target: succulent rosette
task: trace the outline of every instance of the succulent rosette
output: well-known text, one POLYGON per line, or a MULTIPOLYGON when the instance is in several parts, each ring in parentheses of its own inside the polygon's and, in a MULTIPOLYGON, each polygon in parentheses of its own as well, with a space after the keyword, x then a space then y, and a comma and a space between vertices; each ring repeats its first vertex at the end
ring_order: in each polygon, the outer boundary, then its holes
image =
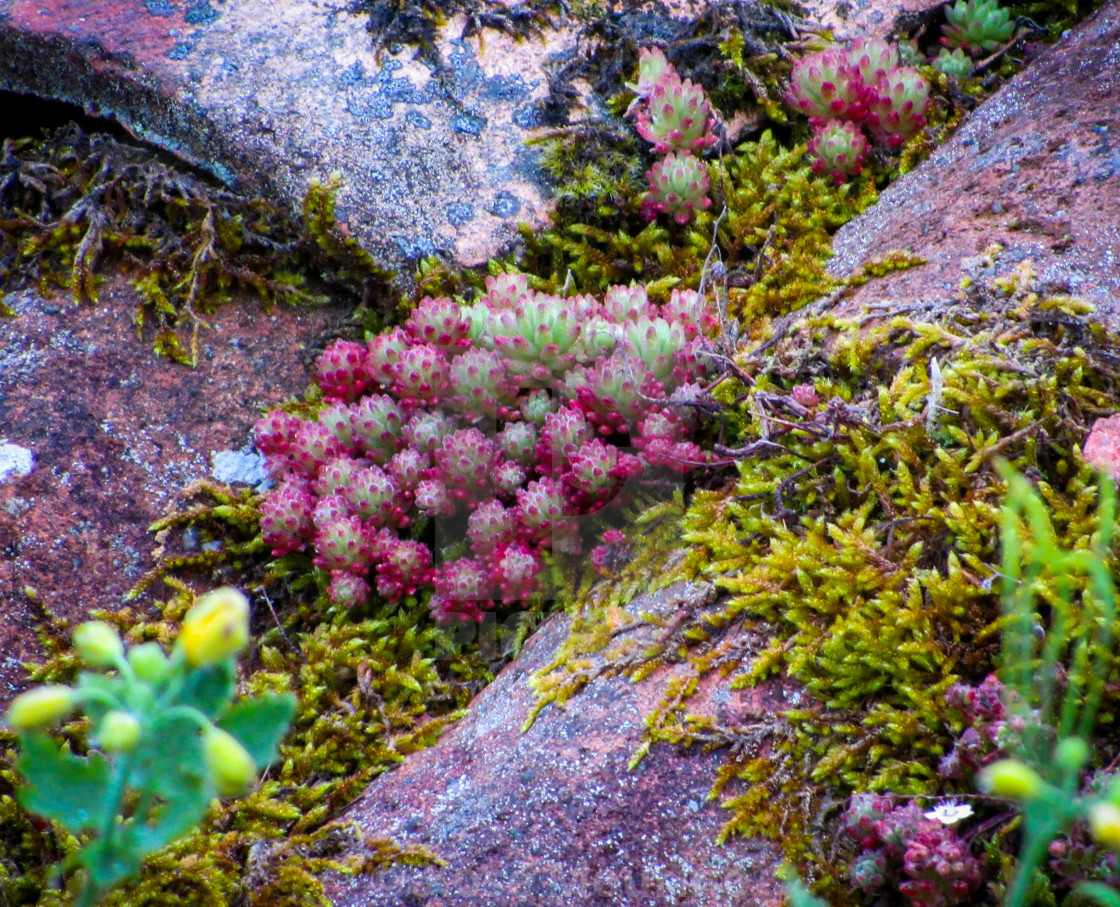
POLYGON ((414 341, 429 344, 447 353, 453 353, 466 347, 470 344, 469 334, 471 322, 457 303, 450 299, 425 297, 410 314, 404 325, 405 331, 414 341))
POLYGON ((689 80, 681 80, 675 71, 667 71, 651 90, 646 105, 639 110, 636 128, 641 136, 654 145, 657 154, 682 151, 700 152, 716 144, 717 138, 712 131, 714 120, 709 102, 702 87, 694 84, 689 80))
POLYGON ((689 343, 682 325, 659 318, 642 318, 622 326, 622 347, 625 354, 640 359, 654 378, 664 386, 674 385, 673 375, 678 355, 689 343))
POLYGON ((999 6, 998 0, 958 0, 955 4, 945 7, 946 22, 942 27, 941 44, 951 49, 959 48, 969 54, 976 56, 982 53, 994 51, 1010 39, 1014 31, 1014 24, 1009 10, 999 6))
POLYGON ((405 413, 392 398, 386 395, 376 394, 364 397, 350 407, 351 438, 356 452, 376 464, 381 465, 388 461, 404 444, 403 433, 406 417, 405 413))
POLYGON ((394 369, 394 392, 406 406, 415 406, 437 402, 445 396, 449 388, 450 371, 447 357, 438 347, 425 343, 409 346, 402 354, 394 369))
POLYGON ((429 472, 429 477, 443 482, 453 497, 462 500, 474 501, 483 498, 491 487, 492 475, 499 464, 501 455, 496 443, 476 428, 460 429, 446 437, 441 447, 434 452, 435 465, 429 472))
POLYGON ((504 418, 511 413, 517 402, 516 388, 510 384, 506 361, 492 350, 475 348, 466 351, 453 360, 450 365, 449 391, 451 408, 475 417, 504 418))
POLYGON ((498 275, 488 276, 485 281, 486 291, 481 300, 481 304, 487 309, 495 311, 513 309, 526 297, 530 295, 530 289, 527 275, 516 273, 503 273, 498 275))
POLYGON ((807 147, 814 173, 825 173, 832 176, 837 185, 845 182, 848 177, 860 174, 867 150, 868 144, 860 129, 852 123, 844 121, 829 121, 815 128, 807 147))
POLYGON ((637 81, 633 83, 626 83, 626 87, 635 93, 637 102, 647 101, 655 86, 664 79, 667 73, 675 73, 674 67, 670 64, 665 55, 658 47, 647 47, 639 49, 639 64, 637 81))
POLYGON ((790 106, 809 117, 811 125, 816 126, 832 120, 842 119, 857 122, 863 119, 866 114, 865 86, 858 67, 850 62, 848 53, 842 48, 837 47, 811 54, 801 59, 794 65, 786 98, 790 106))
POLYGON ((646 289, 639 285, 624 286, 618 285, 610 288, 603 298, 602 309, 607 324, 621 325, 628 321, 634 321, 642 317, 653 317, 657 315, 656 307, 651 304, 646 289))
POLYGON ((589 367, 572 370, 561 391, 571 398, 574 406, 581 410, 602 435, 627 432, 636 427, 641 418, 664 397, 664 387, 649 370, 644 359, 618 352, 600 361, 589 367))
POLYGON ((629 479, 640 475, 644 469, 644 465, 638 457, 623 451, 599 438, 594 438, 582 445, 570 455, 568 471, 562 477, 568 493, 568 504, 581 512, 592 512, 600 508, 617 494, 618 490, 629 479))
POLYGON ((543 475, 558 475, 567 470, 570 456, 580 447, 595 436, 595 431, 582 411, 574 407, 564 407, 546 417, 537 447, 537 470, 543 475))
POLYGON ((467 535, 473 552, 480 557, 489 554, 499 547, 515 540, 517 532, 517 515, 515 510, 505 507, 498 499, 490 499, 479 504, 471 513, 468 519, 467 535))
POLYGON ((283 479, 261 503, 261 526, 264 543, 270 547, 275 558, 304 548, 313 539, 314 527, 312 520, 314 501, 312 489, 305 479, 291 474, 283 479))
POLYGON ((915 69, 908 67, 895 67, 876 84, 874 96, 869 105, 868 125, 876 139, 889 147, 896 147, 919 132, 926 124, 926 114, 930 105, 930 85, 915 69))
POLYGON ((395 371, 402 355, 410 344, 409 337, 402 327, 398 327, 388 332, 377 336, 368 343, 366 349, 366 368, 368 376, 375 386, 385 389, 393 385, 395 378, 395 371))
POLYGON ((712 205, 708 195, 710 183, 706 165, 689 152, 667 154, 656 161, 647 173, 648 189, 643 204, 648 216, 654 217, 659 213, 668 213, 679 225, 687 224, 700 212, 708 209, 712 205))
POLYGON ((331 344, 316 360, 315 369, 316 381, 326 398, 351 401, 373 385, 373 380, 367 368, 367 347, 352 341, 340 340, 331 344))
POLYGON ((490 326, 493 348, 506 360, 511 378, 522 387, 547 386, 574 366, 581 348, 581 325, 577 312, 567 299, 541 294, 532 298, 525 297, 511 310, 501 310, 493 313, 490 326))
POLYGON ((862 37, 858 37, 846 49, 847 63, 858 71, 863 87, 873 87, 885 75, 899 64, 899 52, 895 46, 881 39, 862 37))
POLYGON ((378 557, 376 565, 376 587, 378 594, 391 604, 408 595, 413 595, 432 581, 431 550, 421 542, 399 538, 386 528, 378 534, 378 557))

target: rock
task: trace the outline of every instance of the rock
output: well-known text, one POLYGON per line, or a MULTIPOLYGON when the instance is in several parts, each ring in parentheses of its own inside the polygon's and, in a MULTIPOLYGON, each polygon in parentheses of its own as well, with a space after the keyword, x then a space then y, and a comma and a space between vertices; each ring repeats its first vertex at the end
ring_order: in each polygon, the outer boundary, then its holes
MULTIPOLYGON (((784 899, 774 873, 783 860, 778 844, 735 836, 722 846, 714 843, 727 813, 706 801, 721 757, 659 745, 633 770, 626 768, 641 743, 645 720, 680 667, 658 671, 638 685, 621 676, 600 676, 565 706, 547 706, 527 731, 521 729, 536 703, 529 675, 551 662, 567 633, 569 617, 558 613, 531 638, 522 652, 475 700, 468 714, 431 748, 408 757, 398 768, 374 781, 341 819, 354 821, 366 836, 390 836, 400 844, 425 846, 447 864, 443 866, 398 866, 366 876, 331 876, 327 892, 337 907, 569 907, 666 907, 670 905, 780 905, 784 899)), ((745 722, 771 716, 791 704, 777 681, 754 690, 727 690, 728 678, 707 677, 689 707, 745 722)), ((631 603, 630 612, 650 611, 670 617, 680 607, 703 607, 713 596, 704 584, 679 584, 631 603)), ((646 645, 659 631, 648 627, 636 631, 635 645, 646 645)))
POLYGON ((1120 413, 1108 417, 1098 419, 1091 429, 1085 444, 1083 453, 1086 460, 1098 468, 1109 473, 1116 479, 1120 479, 1120 413))
MULTIPOLYGON (((182 499, 183 488, 193 481, 212 477, 213 458, 223 465, 246 443, 261 406, 303 391, 310 377, 300 353, 337 315, 326 310, 280 308, 266 314, 252 298, 225 305, 200 337, 200 364, 193 370, 153 354, 150 338, 138 339, 133 319, 137 296, 124 277, 112 275, 103 287, 100 305, 76 305, 65 299, 50 299, 30 290, 3 297, 17 317, 0 320, 0 590, 4 620, 0 622, 0 703, 5 702, 26 677, 20 663, 39 658, 35 629, 42 617, 23 591, 31 586, 51 613, 77 624, 93 609, 118 609, 124 595, 152 565, 155 542, 147 527, 182 499)), ((163 594, 157 586, 141 603, 163 594)))
MULTIPOLYGON (((341 175, 338 214, 353 236, 389 266, 400 268, 427 254, 442 253, 465 265, 481 264, 515 241, 520 221, 541 227, 547 219, 547 192, 536 165, 536 153, 524 144, 540 120, 534 104, 548 93, 545 59, 572 47, 574 29, 565 27, 523 43, 487 28, 480 38, 460 40, 462 17, 444 27, 439 48, 445 65, 438 69, 416 60, 414 47, 375 55, 365 16, 349 12, 343 0, 240 0, 236 3, 181 0, 0 0, 0 89, 68 102, 122 123, 129 131, 212 173, 233 187, 297 207, 310 183, 341 175)), ((865 0, 856 5, 818 0, 813 9, 842 34, 886 33, 900 4, 865 0)), ((710 0, 679 0, 671 5, 676 15, 700 14, 710 0)), ((928 0, 906 0, 905 10, 931 6, 928 0)))
POLYGON ((431 253, 444 252, 467 264, 480 263, 514 240, 519 221, 542 224, 544 196, 531 151, 522 143, 533 123, 532 104, 548 90, 540 62, 564 36, 522 43, 488 30, 483 50, 478 40, 455 41, 463 23, 450 23, 441 49, 447 66, 438 72, 414 59, 414 48, 376 58, 364 16, 346 12, 345 3, 259 0, 217 4, 206 0, 0 0, 0 88, 76 104, 96 114, 116 119, 137 135, 211 172, 234 187, 297 206, 310 183, 340 173, 339 214, 354 236, 392 267, 431 253))
POLYGON ((860 36, 884 38, 891 33, 900 17, 916 16, 939 5, 925 0, 856 0, 852 2, 836 2, 832 0, 802 0, 803 17, 832 31, 839 40, 847 40, 860 36))
POLYGON ((903 248, 929 260, 927 264, 871 281, 852 293, 843 308, 853 312, 869 304, 885 303, 887 309, 920 301, 948 300, 958 291, 968 260, 997 242, 1004 247, 990 277, 1009 276, 1022 261, 1031 259, 1042 284, 1054 292, 1067 292, 1095 304, 1099 318, 1114 328, 1120 327, 1120 3, 1113 0, 1058 42, 971 114, 960 130, 933 153, 929 160, 885 189, 876 205, 843 227, 835 237, 831 271, 847 276, 867 260, 903 248))

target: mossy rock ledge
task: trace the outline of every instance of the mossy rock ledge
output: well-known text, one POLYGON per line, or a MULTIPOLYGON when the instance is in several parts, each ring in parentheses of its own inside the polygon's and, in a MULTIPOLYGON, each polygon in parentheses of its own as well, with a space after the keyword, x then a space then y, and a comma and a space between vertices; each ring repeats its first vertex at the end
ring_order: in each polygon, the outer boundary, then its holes
MULTIPOLYGON (((783 903, 778 867, 789 861, 835 905, 862 903, 846 877, 853 850, 834 833, 851 792, 873 790, 926 798, 971 793, 939 778, 936 766, 962 728, 944 694, 955 682, 980 683, 998 651, 998 525, 1003 486, 995 463, 1008 459, 1037 486, 1053 513, 1058 542, 1071 548, 1095 530, 1096 475, 1081 453, 1093 421, 1120 410, 1120 283, 1120 164, 1114 141, 1120 133, 1120 0, 1110 0, 973 112, 959 131, 836 236, 833 274, 861 277, 800 309, 745 325, 733 360, 742 383, 721 390, 722 415, 738 446, 719 450, 726 468, 680 486, 688 492, 634 506, 629 557, 604 578, 584 579, 572 607, 548 617, 509 664, 497 653, 510 639, 429 658, 437 630, 412 603, 352 622, 314 612, 315 582, 265 565, 250 492, 209 485, 212 453, 241 446, 260 405, 304 391, 305 367, 328 338, 382 326, 391 295, 372 266, 359 315, 347 323, 327 308, 260 310, 239 286, 198 337, 194 371, 151 355, 151 336, 136 337, 137 288, 114 274, 97 281, 98 307, 64 304, 26 285, 2 298, 15 315, 0 322, 0 450, 36 448, 33 468, 9 470, 0 482, 0 592, 14 619, 1 628, 9 686, 39 640, 53 659, 36 680, 74 672, 60 620, 118 608, 122 594, 173 548, 172 593, 160 616, 149 611, 158 583, 116 618, 139 639, 170 640, 190 594, 174 585, 194 567, 214 581, 283 584, 295 603, 288 630, 311 628, 296 647, 277 618, 257 608, 250 691, 297 688, 305 695, 288 745, 257 793, 214 810, 199 835, 166 851, 133 890, 115 893, 110 904, 309 904, 453 907, 659 907, 663 905, 783 903), (144 532, 193 480, 192 518, 161 523, 156 556, 144 552, 144 532), (779 401, 808 384, 817 399, 798 420, 779 401)), ((49 837, 14 807, 12 771, 0 764, 0 882, 42 906, 67 903, 30 855, 49 837)))
POLYGON ((784 854, 825 885, 833 903, 850 903, 843 865, 852 855, 828 833, 853 789, 941 794, 935 766, 952 742, 955 721, 939 697, 955 680, 978 682, 994 663, 998 603, 992 585, 1001 484, 991 466, 1006 456, 1041 481, 1069 544, 1092 529, 1093 473, 1078 453, 1094 420, 1120 406, 1114 373, 1120 172, 1109 149, 1120 122, 1110 77, 1085 78, 1112 66, 1120 33, 1120 3, 1106 4, 976 110, 958 133, 839 233, 832 269, 841 275, 896 249, 931 262, 871 279, 772 323, 772 334, 747 343, 739 363, 768 391, 808 381, 846 404, 833 437, 790 442, 798 455, 742 464, 739 483, 695 497, 664 536, 686 541, 638 571, 665 587, 651 598, 626 599, 632 578, 591 596, 575 616, 555 616, 474 704, 468 718, 432 748, 372 785, 347 815, 368 833, 388 821, 403 840, 449 853, 447 867, 395 868, 377 879, 331 878, 327 886, 338 904, 769 904, 782 898, 772 873, 784 854), (943 417, 926 422, 932 358, 941 368, 943 417), (697 835, 715 830, 722 845, 709 855, 697 835), (514 732, 528 709, 536 716, 524 734, 514 732))

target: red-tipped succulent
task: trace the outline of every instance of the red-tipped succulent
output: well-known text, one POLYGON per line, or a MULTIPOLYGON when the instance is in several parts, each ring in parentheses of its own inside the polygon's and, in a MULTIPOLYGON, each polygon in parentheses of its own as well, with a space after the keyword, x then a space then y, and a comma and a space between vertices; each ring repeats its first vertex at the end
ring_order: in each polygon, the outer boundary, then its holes
POLYGON ((926 114, 930 105, 930 85, 917 71, 909 67, 895 67, 876 83, 874 96, 869 105, 868 126, 878 141, 890 147, 896 147, 920 131, 926 125, 926 114))
POLYGON ((315 369, 316 381, 326 398, 352 401, 374 384, 367 368, 367 351, 365 346, 352 341, 339 340, 330 345, 317 359, 315 369))
POLYGON ((654 146, 655 152, 662 154, 670 152, 701 152, 717 143, 717 138, 712 129, 715 123, 710 104, 702 87, 686 79, 682 81, 675 71, 668 70, 652 87, 646 104, 639 109, 636 124, 637 132, 654 146))
POLYGON ((669 214, 678 224, 683 225, 694 219, 697 214, 708 209, 712 205, 708 195, 710 183, 706 165, 689 152, 669 153, 656 161, 647 173, 648 191, 642 204, 651 220, 661 213, 669 214))
POLYGON ((863 163, 868 149, 868 144, 861 131, 855 124, 843 121, 829 121, 815 128, 807 148, 814 172, 830 175, 837 185, 842 184, 848 177, 862 172, 863 163))
POLYGON ((837 47, 808 55, 797 62, 794 66, 786 99, 790 106, 809 117, 811 126, 840 119, 858 122, 866 116, 866 92, 859 68, 850 62, 848 53, 837 47))
POLYGON ((495 275, 474 305, 463 306, 447 298, 425 298, 404 324, 364 345, 340 340, 321 355, 316 371, 324 399, 308 417, 276 410, 263 416, 252 433, 276 484, 261 503, 262 536, 276 557, 306 550, 325 575, 326 599, 336 605, 356 608, 372 597, 391 603, 410 595, 430 594, 432 615, 441 622, 479 621, 490 608, 538 598, 548 555, 580 553, 580 517, 600 509, 632 477, 668 458, 686 453, 696 465, 703 457, 694 447, 692 411, 679 402, 702 393, 693 382, 705 373, 697 361, 717 322, 696 292, 678 289, 666 306, 652 304, 643 286, 614 287, 601 302, 592 296, 566 297, 533 292, 525 275, 495 275), (438 527, 462 527, 470 553, 437 568, 420 532, 434 521, 438 527))

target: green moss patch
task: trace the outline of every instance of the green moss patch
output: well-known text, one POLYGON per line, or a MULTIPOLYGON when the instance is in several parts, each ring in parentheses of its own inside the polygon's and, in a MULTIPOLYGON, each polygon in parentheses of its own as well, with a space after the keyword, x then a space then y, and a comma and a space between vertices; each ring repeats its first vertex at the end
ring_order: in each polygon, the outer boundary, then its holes
POLYGON ((268 308, 278 304, 321 304, 330 298, 381 307, 389 294, 388 276, 353 240, 339 235, 333 214, 333 189, 316 185, 305 200, 301 224, 269 203, 233 193, 169 163, 153 151, 125 144, 103 134, 88 135, 72 124, 40 139, 6 140, 0 165, 0 278, 9 291, 28 284, 70 290, 79 301, 96 303, 103 270, 111 265, 129 274, 142 299, 135 312, 136 329, 152 339, 156 351, 185 364, 196 363, 198 331, 236 291, 252 293, 268 308))
POLYGON ((728 755, 711 792, 730 812, 724 832, 779 837, 806 871, 832 879, 832 893, 842 892, 845 874, 818 819, 854 791, 890 791, 901 794, 953 793, 957 788, 939 777, 936 767, 960 730, 960 717, 943 698, 955 681, 979 682, 992 668, 999 641, 999 508, 1006 489, 993 464, 1003 458, 1032 479, 1052 510, 1060 545, 1085 546, 1095 529, 1097 488, 1079 449, 1093 420, 1120 407, 1115 338, 1089 320, 1087 306, 1067 298, 1039 298, 1027 269, 998 287, 974 286, 951 305, 915 306, 844 320, 825 315, 804 319, 774 343, 755 343, 736 358, 743 380, 728 380, 720 390, 739 435, 721 449, 738 474, 728 486, 699 491, 675 516, 663 506, 646 517, 669 518, 686 545, 672 554, 661 549, 656 535, 633 571, 623 570, 619 592, 656 571, 658 588, 680 580, 707 580, 723 593, 717 605, 678 616, 653 648, 637 653, 625 649, 612 631, 630 618, 610 590, 588 596, 561 656, 536 679, 543 703, 567 699, 612 662, 636 679, 669 662, 685 662, 689 668, 648 721, 648 741, 724 749, 728 755), (759 727, 732 726, 687 707, 701 677, 717 669, 738 689, 782 677, 806 693, 804 704, 759 727), (811 386, 820 402, 805 405, 804 386, 811 386))

